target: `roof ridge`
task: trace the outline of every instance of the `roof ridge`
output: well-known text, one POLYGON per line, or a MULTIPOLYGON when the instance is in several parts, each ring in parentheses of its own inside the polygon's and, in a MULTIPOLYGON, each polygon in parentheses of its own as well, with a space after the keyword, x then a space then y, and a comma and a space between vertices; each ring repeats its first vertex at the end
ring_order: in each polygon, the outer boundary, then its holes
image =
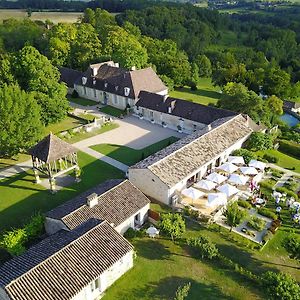
MULTIPOLYGON (((68 248, 78 240, 82 238, 92 231, 93 230, 99 227, 103 224, 106 223, 110 226, 107 222, 106 220, 91 219, 86 222, 86 223, 92 221, 90 220, 95 220, 100 223, 97 224, 88 230, 83 234, 79 236, 75 239, 73 240, 65 246, 48 257, 33 267, 31 268, 26 272, 21 275, 16 279, 11 280, 11 282, 5 286, 5 289, 10 286, 21 278, 25 276, 27 273, 32 271, 39 267, 41 265, 45 263, 60 253, 67 248, 68 248)), ((78 227, 74 229, 69 231, 63 230, 69 233, 72 233, 78 229, 78 227)), ((31 248, 30 248, 26 251, 30 251, 31 248)), ((40 242, 41 244, 45 239, 40 242)), ((52 236, 49 237, 49 238, 50 239, 52 236)))

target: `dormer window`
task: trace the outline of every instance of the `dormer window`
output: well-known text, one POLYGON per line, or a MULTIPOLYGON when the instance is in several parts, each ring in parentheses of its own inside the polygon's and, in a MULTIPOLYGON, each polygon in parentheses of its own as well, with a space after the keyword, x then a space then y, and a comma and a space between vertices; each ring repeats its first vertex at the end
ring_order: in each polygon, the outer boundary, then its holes
POLYGON ((128 97, 130 92, 130 88, 129 87, 125 87, 124 89, 124 93, 126 97, 128 97))
POLYGON ((104 88, 107 88, 108 84, 106 81, 104 84, 104 88))
POLYGON ((90 194, 89 196, 87 196, 86 200, 87 198, 87 205, 91 208, 98 204, 98 195, 95 193, 90 194))
POLYGON ((87 77, 82 77, 82 83, 84 86, 87 82, 87 77))

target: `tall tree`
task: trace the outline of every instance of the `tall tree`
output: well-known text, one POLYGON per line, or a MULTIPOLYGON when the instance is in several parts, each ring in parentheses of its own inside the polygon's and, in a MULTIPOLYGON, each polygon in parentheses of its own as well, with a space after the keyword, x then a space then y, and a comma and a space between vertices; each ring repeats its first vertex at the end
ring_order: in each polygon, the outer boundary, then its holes
POLYGON ((199 69, 199 76, 202 77, 210 77, 212 73, 212 68, 211 63, 209 59, 206 55, 198 55, 196 58, 195 62, 197 65, 199 69))
POLYGON ((241 221, 247 216, 247 212, 246 211, 239 208, 237 202, 234 202, 228 205, 225 213, 226 219, 227 224, 230 226, 230 232, 234 226, 235 227, 240 224, 241 221))
POLYGON ((42 122, 46 125, 50 123, 54 123, 64 118, 69 108, 68 102, 66 98, 67 90, 66 86, 62 83, 59 82, 60 74, 58 71, 45 56, 41 55, 34 47, 26 46, 16 54, 13 65, 13 71, 16 79, 22 89, 29 92, 33 92, 35 98, 41 108, 42 122))
POLYGON ((20 151, 28 149, 31 146, 40 138, 43 126, 40 120, 40 107, 36 102, 33 94, 22 91, 18 85, 11 85, 9 86, 5 84, 0 90, 0 156, 12 156, 19 153, 20 151))
POLYGON ((173 239, 171 240, 173 240, 180 237, 185 231, 185 222, 181 215, 176 213, 176 214, 169 213, 167 214, 162 215, 160 223, 160 227, 162 231, 163 231, 173 239))

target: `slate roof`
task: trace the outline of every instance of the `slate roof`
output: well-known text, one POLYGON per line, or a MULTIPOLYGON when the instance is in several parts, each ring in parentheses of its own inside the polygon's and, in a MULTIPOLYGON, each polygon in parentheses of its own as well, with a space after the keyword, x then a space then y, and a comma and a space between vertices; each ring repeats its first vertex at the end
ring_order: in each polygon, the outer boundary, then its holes
POLYGON ((60 158, 62 158, 70 154, 78 152, 77 148, 55 136, 55 135, 51 133, 47 136, 28 151, 30 155, 34 156, 47 163, 52 162, 60 158))
POLYGON ((108 221, 111 224, 117 226, 138 212, 142 208, 149 204, 150 200, 137 188, 127 180, 109 180, 85 192, 48 212, 45 217, 61 220, 70 230, 74 228, 91 218, 94 218, 108 221), (87 206, 87 197, 94 193, 98 194, 98 204, 92 207, 87 206))
POLYGON ((164 96, 152 93, 145 91, 141 91, 139 95, 139 99, 135 105, 137 106, 172 115, 182 118, 205 124, 209 124, 218 119, 231 116, 237 115, 237 113, 231 111, 203 105, 180 99, 170 97, 164 98, 164 96), (169 108, 171 108, 173 112, 169 113, 169 108))
POLYGON ((67 87, 72 88, 74 88, 74 84, 76 80, 80 77, 82 77, 83 74, 84 73, 73 69, 62 67, 60 69, 59 67, 60 75, 60 81, 66 83, 67 87))
POLYGON ((169 187, 173 186, 194 172, 202 166, 221 154, 223 152, 237 142, 251 134, 252 130, 248 125, 247 119, 241 115, 231 117, 227 117, 216 121, 211 124, 211 131, 207 128, 196 132, 181 139, 173 144, 129 168, 132 169, 142 169, 147 168, 169 187))
POLYGON ((82 81, 83 76, 87 78, 87 82, 84 86, 95 89, 131 98, 132 99, 137 99, 139 94, 141 90, 144 90, 155 93, 163 91, 167 89, 161 80, 151 67, 143 69, 129 71, 129 70, 113 66, 106 64, 100 64, 98 72, 96 76, 92 76, 92 68, 90 68, 80 77, 75 81, 75 84, 83 86, 82 81), (125 95, 125 87, 130 89, 128 96, 125 95))
POLYGON ((72 231, 66 231, 62 230, 38 243, 21 255, 12 259, 4 264, 0 269, 0 285, 12 300, 65 300, 70 299, 80 292, 84 287, 97 278, 106 270, 132 250, 133 246, 122 236, 113 229, 106 221, 101 221, 92 219, 72 231))
POLYGON ((286 100, 284 100, 283 103, 283 107, 286 109, 294 109, 292 108, 296 109, 300 108, 300 103, 286 100))

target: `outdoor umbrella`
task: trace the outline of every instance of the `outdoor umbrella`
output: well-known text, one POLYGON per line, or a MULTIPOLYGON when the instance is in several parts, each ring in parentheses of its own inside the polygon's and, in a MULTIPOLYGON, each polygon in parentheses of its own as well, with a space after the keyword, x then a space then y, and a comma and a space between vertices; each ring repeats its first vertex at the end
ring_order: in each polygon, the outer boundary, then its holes
POLYGON ((226 194, 227 197, 230 197, 239 192, 239 190, 235 187, 229 184, 225 184, 221 186, 216 189, 221 192, 226 194))
POLYGON ((213 173, 212 173, 205 178, 211 181, 215 182, 219 184, 223 182, 227 179, 227 177, 219 174, 215 172, 213 173))
POLYGON ((294 208, 296 208, 296 210, 299 206, 300 208, 300 202, 295 202, 293 203, 292 203, 291 207, 294 208))
POLYGON ((253 167, 259 169, 263 171, 265 169, 266 165, 266 164, 260 161, 256 160, 251 160, 248 165, 250 166, 248 167, 253 167))
POLYGON ((199 198, 205 195, 206 194, 192 187, 189 188, 187 188, 181 191, 181 194, 185 195, 185 196, 190 198, 194 200, 199 198))
POLYGON ((229 178, 228 182, 239 185, 246 185, 246 184, 249 179, 249 177, 247 176, 236 174, 231 174, 229 178))
POLYGON ((258 174, 258 171, 253 167, 240 167, 240 171, 245 175, 254 175, 258 174))
POLYGON ((159 230, 157 229, 152 225, 146 230, 146 232, 150 237, 154 237, 159 234, 159 230))
POLYGON ((207 191, 214 189, 216 187, 216 183, 212 181, 208 180, 201 180, 193 185, 197 188, 198 188, 206 190, 209 190, 207 191))
POLYGON ((228 162, 230 163, 244 165, 245 163, 244 158, 241 156, 229 156, 228 158, 228 162))
POLYGON ((223 164, 217 168, 224 171, 227 173, 232 173, 236 171, 237 169, 238 171, 238 167, 235 165, 231 163, 225 163, 223 164))
POLYGON ((208 195, 208 199, 206 205, 206 206, 210 207, 213 206, 222 205, 226 204, 227 200, 227 198, 226 194, 222 193, 211 193, 209 194, 208 195))

